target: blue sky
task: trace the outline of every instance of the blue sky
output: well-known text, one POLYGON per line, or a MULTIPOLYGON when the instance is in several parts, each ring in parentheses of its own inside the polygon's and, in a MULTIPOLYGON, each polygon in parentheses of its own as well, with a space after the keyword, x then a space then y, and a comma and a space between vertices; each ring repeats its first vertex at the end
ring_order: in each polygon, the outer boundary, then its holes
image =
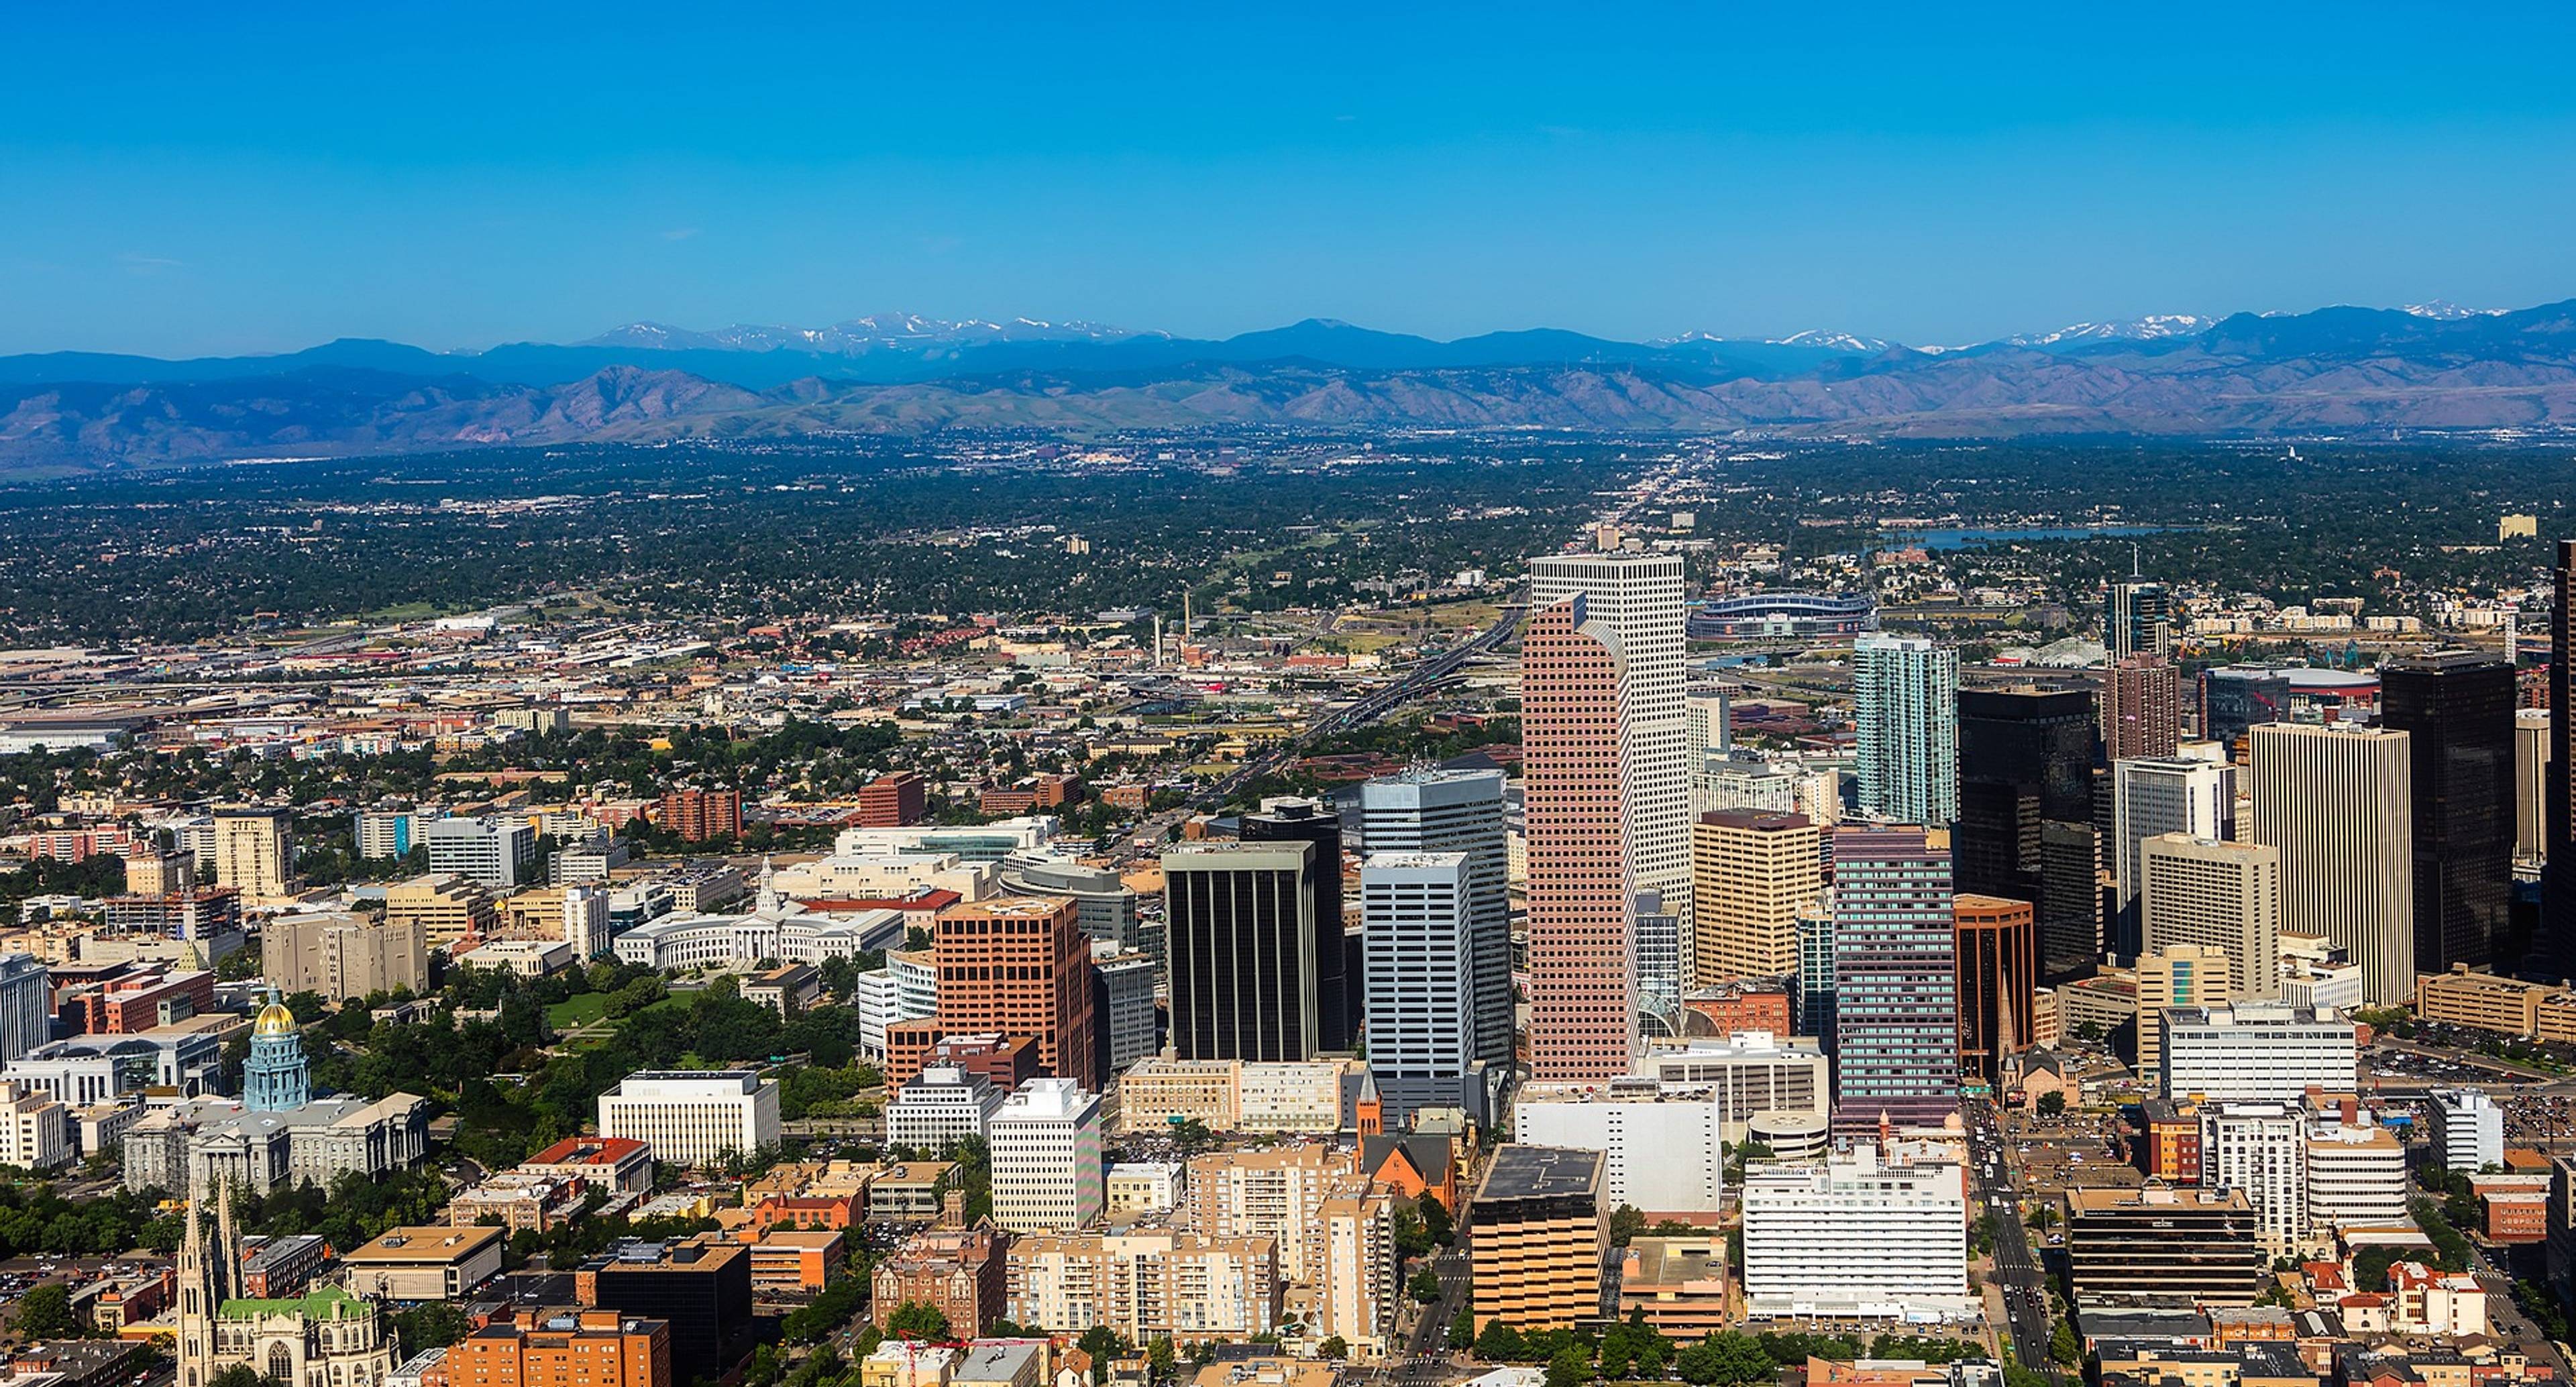
POLYGON ((821 323, 888 308, 941 316, 1073 318, 1217 336, 1318 315, 1439 336, 1549 324, 1631 339, 1697 330, 1763 336, 1822 326, 1943 344, 2103 317, 2430 300, 2510 307, 2576 296, 2576 84, 2565 80, 2576 7, 1243 5, 559 6, 24 6, 12 10, 10 79, 0 83, 0 351, 79 349, 177 354, 287 350, 337 336, 385 337, 441 348, 583 337, 624 321, 821 323))

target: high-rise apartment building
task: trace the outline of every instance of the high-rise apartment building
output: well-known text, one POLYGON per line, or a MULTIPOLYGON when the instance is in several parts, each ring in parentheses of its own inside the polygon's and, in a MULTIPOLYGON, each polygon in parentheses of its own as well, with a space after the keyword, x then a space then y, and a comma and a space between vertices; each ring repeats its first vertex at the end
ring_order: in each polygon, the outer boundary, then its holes
POLYGON ((1903 1319, 1945 1317, 1962 1314, 1975 1302, 1969 1282, 1968 1208, 1962 1171, 1949 1164, 1882 1164, 1874 1145, 1858 1144, 1850 1154, 1809 1162, 1765 1162, 1748 1167, 1742 1197, 1744 1295, 1754 1315, 1807 1315, 1903 1319))
POLYGON ((1865 815, 1884 820, 1947 827, 1957 815, 1959 786, 1958 717, 1958 667, 1956 651, 1925 640, 1871 634, 1857 638, 1854 649, 1855 757, 1859 809, 1865 815))
POLYGON ((2173 615, 2170 595, 2164 584, 2135 575, 2110 583, 2105 614, 2105 644, 2113 663, 2141 654, 2170 659, 2173 652, 2173 615))
POLYGON ((2513 665, 2501 656, 2466 650, 2447 650, 2383 661, 2381 724, 2409 734, 2413 848, 2414 966, 2421 972, 2442 972, 2458 962, 2481 968, 2502 960, 2509 927, 2512 859, 2515 839, 2514 723, 2516 684, 2513 665))
POLYGON ((1974 1072, 1991 1082, 1998 1079, 2001 1061, 2033 1044, 2032 1000, 2039 984, 2038 941, 2034 909, 2027 901, 1961 892, 1952 901, 1956 930, 1956 985, 1959 1057, 1962 1072, 1974 1072))
POLYGON ((2144 840, 2139 856, 2143 890, 2138 909, 2142 947, 2148 954, 2192 947, 2221 951, 2232 963, 2231 987, 2238 998, 2264 1001, 2281 996, 2281 859, 2279 850, 2266 844, 2222 841, 2173 833, 2144 840))
POLYGON ((687 841, 695 842, 713 838, 740 838, 742 831, 741 800, 738 789, 689 787, 667 790, 656 803, 652 818, 660 827, 687 841))
POLYGON ((2032 902, 2036 908, 2046 976, 2053 980, 2074 976, 2098 962, 2101 948, 2098 836, 2094 827, 2093 770, 2097 729, 2092 696, 2088 691, 2023 688, 1961 691, 1958 696, 1958 804, 1952 839, 1954 874, 1959 890, 2032 902))
POLYGON ((1366 782, 1360 789, 1362 842, 1370 853, 1459 853, 1467 857, 1469 922, 1471 949, 1473 1052, 1476 1058, 1507 1069, 1513 1059, 1515 1021, 1512 977, 1508 878, 1510 850, 1503 774, 1498 771, 1456 771, 1425 768, 1366 782))
POLYGON ((1903 1125, 1937 1125, 1956 1110, 1959 1072, 1956 944, 1950 854, 1920 829, 1843 829, 1834 838, 1835 1055, 1836 1129, 1855 1133, 1874 1130, 1885 1117, 1903 1125))
POLYGON ((1631 890, 1653 890, 1687 919, 1689 894, 1689 757, 1686 752, 1685 631, 1688 610, 1682 557, 1674 554, 1598 553, 1538 556, 1529 561, 1532 613, 1578 595, 1585 601, 1583 621, 1602 623, 1615 634, 1622 665, 1621 753, 1625 795, 1624 850, 1632 872, 1631 890))
POLYGON ((1172 1048, 1183 1060, 1305 1060, 1321 1051, 1320 936, 1315 878, 1319 866, 1312 841, 1179 845, 1163 855, 1172 1048))
POLYGON ((294 840, 290 811, 283 808, 221 807, 213 813, 216 881, 239 892, 246 905, 287 898, 296 880, 293 864, 294 840))
POLYGON ((1467 854, 1377 851, 1362 863, 1361 892, 1367 927, 1367 1063, 1379 1091, 1387 1124, 1400 1125, 1422 1106, 1481 1106, 1468 1100, 1467 1077, 1476 1055, 1471 864, 1467 854))
POLYGON ((2100 701, 2101 735, 2106 759, 2113 761, 2141 757, 2161 757, 2174 755, 2181 738, 2182 683, 2179 668, 2159 656, 2142 654, 2115 661, 2104 670, 2100 701))
POLYGON ((2179 942, 2139 955, 2135 969, 2137 1008, 2136 1031, 2137 1074, 2150 1077, 2162 1073, 2165 1012, 2174 1007, 2201 1007, 2232 1004, 2239 996, 2230 955, 2221 948, 2179 942))
POLYGON ((1017 1234, 1075 1230, 1101 1213, 1105 1203, 1105 1171, 1099 1098, 1068 1077, 1031 1079, 1007 1099, 988 1121, 993 1217, 996 1226, 1017 1234))
POLYGON ((1797 920, 1817 905, 1822 892, 1821 832, 1805 815, 1728 809, 1699 815, 1692 828, 1695 915, 1692 930, 1693 957, 1685 965, 1690 986, 1704 986, 1724 979, 1786 977, 1798 972, 1797 920))
POLYGON ((1314 845, 1313 871, 1319 1050, 1341 1052, 1354 1047, 1361 1002, 1360 979, 1349 972, 1355 954, 1348 937, 1343 894, 1341 822, 1329 803, 1297 797, 1276 797, 1262 801, 1259 812, 1241 815, 1239 838, 1246 843, 1308 842, 1314 845))
POLYGON ((1793 993, 1793 1023, 1797 1034, 1815 1037, 1830 1050, 1836 1035, 1834 1015, 1835 955, 1833 912, 1822 905, 1800 912, 1796 923, 1798 970, 1793 993))
POLYGON ((2307 1123, 2301 1109, 2289 1102, 2225 1102, 2206 1105, 2201 1112, 2201 1165, 2203 1187, 2243 1192, 2258 1214, 2257 1231, 2267 1254, 2275 1258, 2296 1254, 2308 1241, 2307 1123))
POLYGON ((1609 621, 1589 616, 1590 597, 1578 594, 1537 607, 1526 620, 1521 665, 1526 858, 1526 926, 1531 1005, 1529 1066, 1539 1081, 1606 1080, 1628 1074, 1635 1043, 1634 956, 1629 914, 1636 882, 1628 821, 1640 807, 1627 772, 1636 745, 1628 730, 1632 682, 1619 633, 1609 621))
POLYGON ((2297 933, 2322 935, 2347 948, 2363 970, 2365 998, 2373 1004, 2401 1003, 2412 994, 2416 972, 2410 733, 2340 725, 2270 724, 2251 729, 2253 839, 2281 849, 2285 927, 2297 933))
POLYGON ((938 1021, 944 1035, 997 1034, 1034 1039, 1043 1071, 1090 1085, 1100 1083, 1090 941, 1077 929, 1075 901, 1054 897, 1015 896, 960 903, 941 911, 935 922, 933 950, 938 979, 938 1021))

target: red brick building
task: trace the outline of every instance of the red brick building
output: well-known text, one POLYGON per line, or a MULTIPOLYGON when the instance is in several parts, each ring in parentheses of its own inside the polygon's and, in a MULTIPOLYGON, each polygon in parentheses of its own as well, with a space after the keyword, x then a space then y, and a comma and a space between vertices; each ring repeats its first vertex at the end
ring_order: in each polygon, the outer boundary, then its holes
POLYGON ((712 838, 739 838, 742 830, 740 795, 737 790, 685 788, 668 791, 657 802, 653 818, 656 823, 687 841, 699 841, 712 838))
POLYGON ((859 790, 857 826, 867 828, 901 827, 923 822, 928 816, 927 781, 917 773, 902 770, 882 777, 859 790))

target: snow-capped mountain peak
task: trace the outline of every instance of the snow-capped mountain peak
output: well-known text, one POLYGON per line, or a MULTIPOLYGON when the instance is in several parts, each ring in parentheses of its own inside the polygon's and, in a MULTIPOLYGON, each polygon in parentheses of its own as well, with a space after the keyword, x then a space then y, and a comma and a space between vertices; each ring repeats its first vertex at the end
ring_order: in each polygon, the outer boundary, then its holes
POLYGON ((2196 335, 2215 325, 2216 319, 2194 314, 2153 314, 2124 320, 2075 323, 2047 333, 2021 334, 2004 339, 2010 345, 2033 347, 2105 341, 2155 341, 2174 337, 2196 335))
POLYGON ((821 328, 739 323, 704 333, 651 322, 628 323, 581 345, 680 350, 797 351, 834 355, 859 355, 885 350, 928 352, 1006 342, 1113 342, 1139 336, 1167 337, 1082 321, 1050 322, 1018 316, 1006 324, 979 320, 945 320, 902 312, 883 312, 860 316, 821 328))
POLYGON ((2464 307, 2446 300, 2435 299, 2422 303, 2404 305, 2403 311, 2413 316, 2440 321, 2452 321, 2483 316, 2497 316, 2506 311, 2501 309, 2477 309, 2464 307))
POLYGON ((1886 340, 1836 331, 1811 329, 1798 332, 1783 338, 1773 339, 1776 344, 1819 347, 1837 351, 1872 354, 1889 350, 1894 344, 1886 340))

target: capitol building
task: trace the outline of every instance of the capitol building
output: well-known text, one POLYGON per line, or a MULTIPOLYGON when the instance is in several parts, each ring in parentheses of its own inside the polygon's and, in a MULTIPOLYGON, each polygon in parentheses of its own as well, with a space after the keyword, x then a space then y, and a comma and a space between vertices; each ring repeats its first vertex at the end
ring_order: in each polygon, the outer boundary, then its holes
POLYGON ((131 1127, 123 1142, 124 1181, 129 1190, 157 1189, 197 1200, 222 1187, 264 1195, 277 1187, 308 1183, 327 1187, 340 1173, 353 1172, 373 1178, 418 1164, 426 1150, 427 1102, 414 1094, 396 1093, 371 1103, 354 1097, 313 1098, 299 1030, 290 1011, 273 995, 254 1023, 241 1097, 200 1096, 154 1112, 131 1127))

